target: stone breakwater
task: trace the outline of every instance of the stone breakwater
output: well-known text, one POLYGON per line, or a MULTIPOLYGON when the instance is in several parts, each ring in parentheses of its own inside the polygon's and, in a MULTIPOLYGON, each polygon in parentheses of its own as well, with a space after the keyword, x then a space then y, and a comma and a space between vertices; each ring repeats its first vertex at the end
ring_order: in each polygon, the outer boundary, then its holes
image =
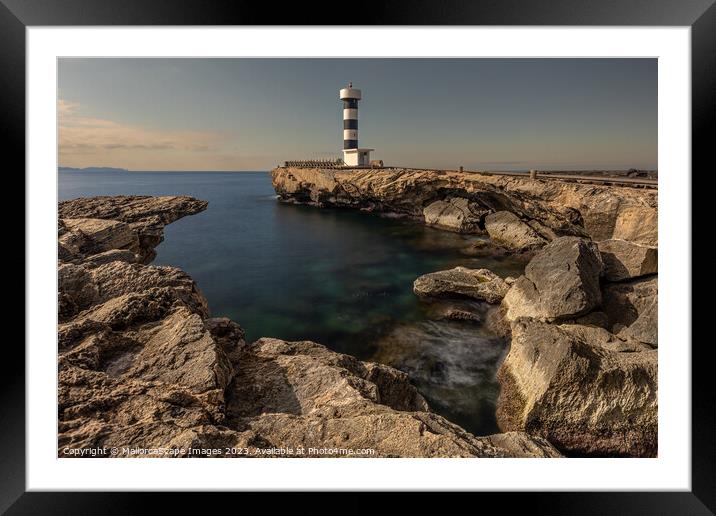
POLYGON ((458 232, 489 236, 465 249, 467 255, 497 257, 519 252, 529 262, 520 278, 501 278, 489 270, 460 268, 438 271, 416 278, 414 292, 422 298, 467 298, 500 306, 495 319, 486 322, 493 330, 511 337, 510 350, 498 372, 501 390, 496 414, 502 431, 523 431, 544 438, 568 455, 655 457, 658 442, 657 359, 658 254, 657 191, 461 172, 394 169, 374 170, 336 170, 278 168, 271 171, 274 186, 282 201, 403 214, 427 225, 458 232))
POLYGON ((207 301, 191 277, 178 268, 150 265, 166 224, 207 209, 207 203, 190 197, 117 196, 76 199, 59 203, 58 244, 58 456, 266 456, 271 449, 371 450, 370 457, 556 457, 561 456, 547 440, 518 430, 479 438, 433 413, 404 373, 385 365, 360 361, 310 341, 290 342, 265 337, 252 343, 245 342, 243 329, 233 320, 211 317, 207 301))

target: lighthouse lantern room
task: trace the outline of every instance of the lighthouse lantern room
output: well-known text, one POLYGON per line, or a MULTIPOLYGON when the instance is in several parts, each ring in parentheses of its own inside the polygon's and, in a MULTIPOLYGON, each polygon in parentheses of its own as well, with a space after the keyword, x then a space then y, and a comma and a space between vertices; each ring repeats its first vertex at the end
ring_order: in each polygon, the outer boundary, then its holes
POLYGON ((339 97, 343 102, 343 160, 346 166, 362 167, 366 167, 370 166, 370 152, 375 149, 361 148, 358 147, 358 101, 362 98, 360 89, 353 88, 352 82, 347 86, 349 87, 341 89, 339 97))

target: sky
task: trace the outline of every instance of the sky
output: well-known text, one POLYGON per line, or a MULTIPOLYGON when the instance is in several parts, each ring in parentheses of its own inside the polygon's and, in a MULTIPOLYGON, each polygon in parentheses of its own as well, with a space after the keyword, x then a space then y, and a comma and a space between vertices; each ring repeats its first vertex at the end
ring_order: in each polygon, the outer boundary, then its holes
POLYGON ((373 157, 393 166, 503 170, 657 169, 657 59, 267 59, 61 58, 58 65, 59 166, 73 167, 105 166, 141 170, 268 170, 287 160, 341 157, 342 143, 342 106, 337 92, 350 81, 364 93, 359 106, 359 146, 375 149, 373 157))

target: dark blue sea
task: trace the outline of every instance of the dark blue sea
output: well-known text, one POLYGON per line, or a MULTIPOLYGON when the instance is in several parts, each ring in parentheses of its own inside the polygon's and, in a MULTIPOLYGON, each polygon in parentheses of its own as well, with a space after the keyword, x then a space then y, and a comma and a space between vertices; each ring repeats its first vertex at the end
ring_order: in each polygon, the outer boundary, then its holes
POLYGON ((263 336, 292 340, 312 340, 362 359, 387 363, 405 371, 437 412, 479 436, 496 431, 494 408, 499 389, 494 376, 507 344, 478 323, 433 320, 429 314, 437 308, 420 301, 412 292, 412 283, 418 275, 459 265, 489 268, 501 275, 520 275, 524 266, 512 261, 469 257, 461 252, 475 236, 464 236, 425 227, 409 220, 340 209, 322 209, 278 203, 267 172, 135 172, 59 171, 59 200, 98 195, 189 195, 210 202, 205 212, 178 220, 167 227, 154 264, 178 266, 193 277, 208 300, 212 315, 231 317, 245 329, 249 342, 263 336))

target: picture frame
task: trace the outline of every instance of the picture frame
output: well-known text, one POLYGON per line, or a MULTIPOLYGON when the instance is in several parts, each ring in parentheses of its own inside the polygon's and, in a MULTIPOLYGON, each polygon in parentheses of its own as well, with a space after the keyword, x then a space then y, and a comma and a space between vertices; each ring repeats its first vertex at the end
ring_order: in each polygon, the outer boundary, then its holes
MULTIPOLYGON (((0 99, 5 120, 2 129, 7 152, 22 169, 25 163, 25 29, 32 26, 195 25, 346 25, 348 21, 356 25, 461 25, 640 26, 690 26, 692 42, 692 170, 704 167, 711 143, 707 134, 714 124, 714 92, 716 88, 716 73, 712 64, 716 58, 716 7, 713 0, 683 2, 662 0, 647 3, 637 0, 624 1, 619 3, 559 0, 548 4, 514 0, 497 4, 490 2, 392 2, 359 10, 349 21, 339 12, 327 11, 320 14, 295 4, 276 9, 268 4, 180 1, 172 3, 100 0, 68 0, 60 2, 45 0, 0 0, 0 67, 3 87, 0 99)), ((626 514, 682 513, 693 514, 710 514, 716 511, 716 494, 713 484, 716 450, 712 438, 715 428, 713 403, 707 381, 708 345, 692 347, 692 386, 703 386, 692 390, 692 488, 691 492, 591 493, 522 493, 519 501, 535 508, 549 508, 549 513, 626 514)), ((146 506, 146 495, 111 493, 50 493, 26 492, 25 357, 19 346, 14 346, 12 359, 5 359, 3 381, 2 466, 0 494, 0 509, 11 514, 69 512, 80 514, 96 512, 98 507, 109 513, 129 513, 146 506)), ((164 511, 182 502, 182 497, 164 496, 164 511)), ((362 505, 348 500, 343 503, 358 507, 362 505)), ((484 494, 493 498, 505 494, 484 494)))

